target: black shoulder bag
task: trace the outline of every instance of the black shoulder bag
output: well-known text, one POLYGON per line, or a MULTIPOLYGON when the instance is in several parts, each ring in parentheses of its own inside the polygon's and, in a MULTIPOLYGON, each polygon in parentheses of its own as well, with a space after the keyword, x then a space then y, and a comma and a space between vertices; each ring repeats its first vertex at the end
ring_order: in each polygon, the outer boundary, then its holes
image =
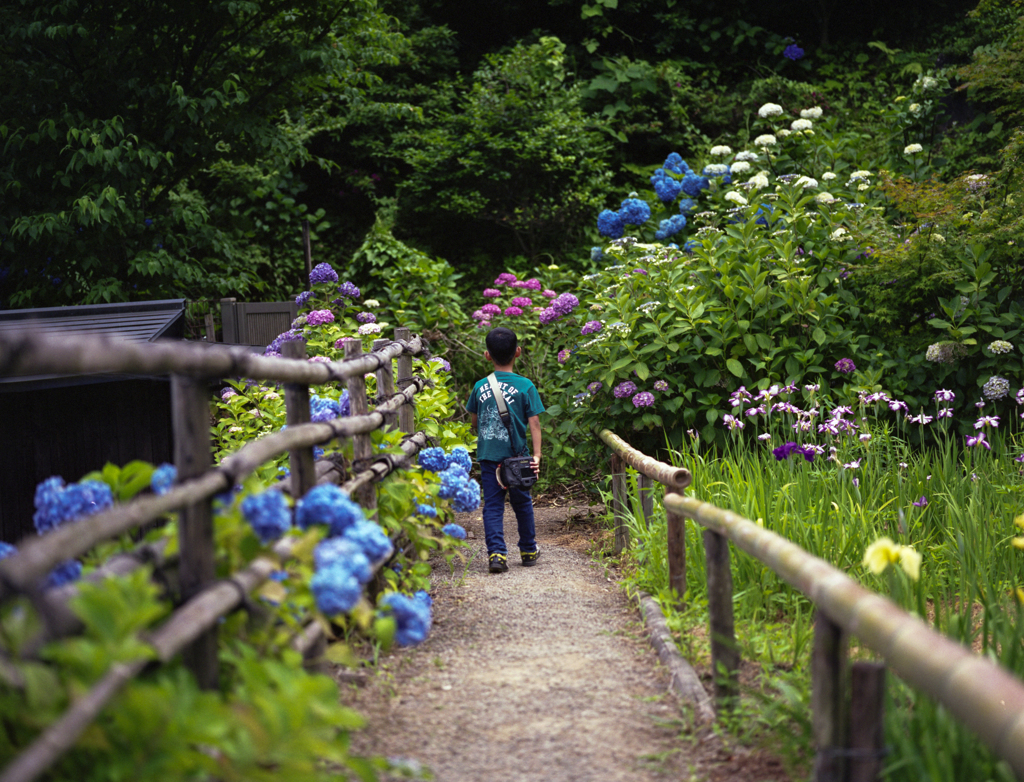
MULTIPOLYGON (((513 456, 505 459, 500 462, 496 472, 499 483, 505 488, 519 488, 528 489, 535 483, 537 479, 532 466, 532 458, 528 456, 513 456)), ((509 433, 510 443, 515 452, 515 437, 512 430, 511 417, 495 374, 491 373, 487 378, 498 408, 500 418, 509 433)))

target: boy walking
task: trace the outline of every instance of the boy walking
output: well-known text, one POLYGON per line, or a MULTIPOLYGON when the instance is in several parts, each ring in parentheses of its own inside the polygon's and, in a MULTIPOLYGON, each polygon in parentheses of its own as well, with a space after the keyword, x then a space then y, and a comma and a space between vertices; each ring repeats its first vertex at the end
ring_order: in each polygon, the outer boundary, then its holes
POLYGON ((503 524, 506 490, 517 521, 519 538, 518 545, 523 566, 534 566, 539 556, 536 542, 532 499, 529 489, 517 487, 504 487, 500 482, 497 472, 502 460, 509 457, 528 455, 525 432, 529 428, 532 444, 532 469, 538 473, 541 456, 541 430, 539 416, 545 409, 533 382, 513 372, 514 361, 521 353, 516 334, 508 328, 498 327, 487 333, 485 358, 492 362, 495 376, 510 417, 508 428, 503 424, 489 378, 476 382, 467 404, 473 428, 478 432, 477 456, 481 469, 481 483, 484 502, 483 517, 490 573, 502 573, 508 570, 503 524))

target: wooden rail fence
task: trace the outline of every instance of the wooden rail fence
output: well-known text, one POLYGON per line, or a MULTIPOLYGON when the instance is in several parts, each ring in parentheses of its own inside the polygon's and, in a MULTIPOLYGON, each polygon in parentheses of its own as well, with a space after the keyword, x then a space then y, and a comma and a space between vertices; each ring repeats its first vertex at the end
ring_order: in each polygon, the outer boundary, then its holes
MULTIPOLYGON (((38 584, 58 563, 84 554, 99 543, 150 523, 173 511, 179 512, 179 557, 180 605, 160 627, 146 634, 144 640, 162 663, 180 653, 203 687, 217 686, 217 620, 234 610, 290 556, 295 538, 284 538, 273 547, 273 556, 262 556, 223 580, 215 578, 212 500, 266 462, 288 452, 291 475, 284 489, 298 499, 317 483, 340 483, 340 475, 329 462, 314 462, 312 447, 336 439, 353 439, 357 473, 341 485, 371 516, 377 500, 373 484, 400 467, 428 443, 423 432, 413 433, 413 399, 427 384, 412 373, 412 357, 429 355, 426 343, 400 327, 392 339, 375 340, 372 352, 363 354, 360 340, 346 342, 343 362, 306 362, 304 343, 284 343, 285 358, 265 358, 244 349, 189 343, 135 343, 92 337, 66 337, 58 340, 29 332, 0 335, 0 375, 131 373, 135 375, 171 375, 177 482, 165 495, 145 495, 20 543, 18 553, 0 562, 0 600, 26 594, 47 624, 37 640, 27 645, 29 654, 51 639, 77 632, 81 626, 66 607, 75 585, 42 593, 38 584), (284 383, 288 428, 247 444, 211 467, 209 380, 236 377, 284 383), (309 386, 344 381, 350 394, 351 416, 310 424, 309 386), (406 436, 402 456, 384 455, 372 459, 370 432, 396 423, 406 436), (364 375, 376 372, 378 400, 374 411, 369 411, 364 375), (394 363, 397 359, 397 392, 394 363)), ((151 661, 147 658, 113 664, 103 677, 0 773, 0 782, 30 782, 64 754, 125 684, 151 661)), ((130 571, 146 561, 163 562, 162 545, 117 558, 89 576, 94 579, 130 571)), ((325 642, 320 624, 313 622, 292 643, 308 659, 319 654, 325 642)))
MULTIPOLYGON (((690 473, 659 462, 634 449, 606 429, 599 436, 620 460, 665 486, 670 583, 682 600, 685 593, 685 518, 704 528, 712 668, 715 673, 715 700, 717 708, 728 708, 736 697, 740 657, 734 631, 729 543, 761 562, 810 599, 816 607, 815 632, 812 659, 812 721, 816 750, 813 777, 817 782, 867 782, 879 777, 884 751, 882 730, 885 666, 879 663, 848 662, 848 638, 856 635, 861 645, 882 657, 902 679, 940 704, 1010 765, 1018 779, 1024 779, 1024 682, 1002 667, 930 628, 926 623, 795 544, 741 516, 680 493, 690 482, 690 473), (666 481, 677 475, 678 489, 666 481)), ((626 524, 622 510, 629 499, 621 492, 613 500, 617 528, 626 524)))

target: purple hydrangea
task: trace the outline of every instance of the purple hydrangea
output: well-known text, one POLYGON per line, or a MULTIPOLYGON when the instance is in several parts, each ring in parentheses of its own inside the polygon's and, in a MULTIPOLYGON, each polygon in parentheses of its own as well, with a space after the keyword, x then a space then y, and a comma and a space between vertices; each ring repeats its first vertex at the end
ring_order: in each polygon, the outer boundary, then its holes
POLYGON ((513 283, 517 281, 517 277, 514 273, 504 272, 497 277, 493 284, 497 286, 500 286, 513 283))
POLYGON ((357 321, 360 323, 376 323, 376 314, 369 312, 360 312, 355 316, 357 321))
POLYGON ((321 263, 313 268, 309 276, 309 281, 311 285, 323 283, 331 283, 339 281, 338 275, 332 267, 326 263, 321 263))
POLYGON ((523 310, 521 308, 514 306, 509 306, 504 310, 503 314, 508 317, 515 317, 519 316, 523 314, 523 310))
POLYGON ((265 355, 280 355, 282 345, 286 342, 300 340, 305 342, 305 338, 299 330, 292 329, 279 335, 269 344, 265 350, 265 355))
POLYGON ((349 281, 345 281, 338 289, 342 296, 355 299, 360 298, 360 289, 349 281))
POLYGON ((501 296, 501 292, 499 290, 492 288, 485 288, 482 293, 483 296, 489 298, 493 298, 501 296))
POLYGON ((624 381, 613 388, 613 393, 616 398, 623 398, 630 397, 637 392, 637 386, 631 381, 624 381))
POLYGON ((450 523, 442 526, 442 532, 448 536, 460 540, 465 540, 467 536, 466 530, 460 525, 454 523, 450 523))
POLYGON ((441 369, 446 372, 451 372, 451 367, 450 363, 446 360, 440 357, 434 357, 430 359, 428 363, 439 364, 441 369))
POLYGON ((835 368, 839 373, 848 374, 856 370, 856 366, 852 360, 848 358, 843 358, 835 363, 835 368))
POLYGON ((631 401, 636 408, 644 407, 652 405, 655 401, 655 397, 652 393, 644 391, 637 393, 633 396, 631 401))
POLYGON ((590 394, 593 395, 595 394, 603 388, 603 382, 595 381, 588 384, 587 389, 590 394))
POLYGON ((313 295, 313 291, 304 291, 295 298, 295 302, 297 306, 301 308, 306 305, 306 304, 313 295))
POLYGON ((282 492, 275 490, 268 490, 260 494, 250 495, 243 499, 240 506, 243 516, 252 527, 262 544, 266 545, 287 533, 292 524, 291 511, 282 492))
POLYGON ((307 325, 314 326, 324 325, 335 321, 335 317, 332 311, 324 309, 311 311, 307 316, 307 325))
POLYGON ((668 382, 662 379, 655 382, 654 385, 655 390, 664 392, 669 390, 668 382))
POLYGON ((551 307, 559 316, 570 314, 579 303, 578 299, 575 295, 565 292, 552 301, 551 307))
POLYGON ((545 308, 539 314, 539 320, 542 325, 546 325, 558 319, 561 315, 553 308, 545 308))
POLYGON ((585 323, 581 330, 581 335, 587 335, 601 331, 603 327, 602 323, 599 321, 590 321, 585 323))
POLYGON ((529 307, 533 306, 533 302, 531 298, 519 296, 512 299, 510 303, 514 306, 522 308, 529 307))
POLYGON ((557 356, 557 360, 559 364, 564 364, 571 352, 567 349, 563 349, 559 351, 557 356))

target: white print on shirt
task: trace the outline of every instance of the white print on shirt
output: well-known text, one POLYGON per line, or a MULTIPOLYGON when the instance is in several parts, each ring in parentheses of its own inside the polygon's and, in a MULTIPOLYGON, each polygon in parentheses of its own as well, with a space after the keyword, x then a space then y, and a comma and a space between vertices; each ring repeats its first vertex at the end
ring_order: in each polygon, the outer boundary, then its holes
POLYGON ((507 429, 501 421, 499 412, 496 407, 489 407, 481 410, 478 423, 479 435, 480 439, 485 440, 511 442, 507 429))
MULTIPOLYGON (((518 389, 506 382, 498 381, 498 384, 501 390, 507 406, 511 406, 514 400, 520 393, 518 389)), ((482 404, 493 397, 490 383, 481 386, 478 401, 482 409, 482 404)))

